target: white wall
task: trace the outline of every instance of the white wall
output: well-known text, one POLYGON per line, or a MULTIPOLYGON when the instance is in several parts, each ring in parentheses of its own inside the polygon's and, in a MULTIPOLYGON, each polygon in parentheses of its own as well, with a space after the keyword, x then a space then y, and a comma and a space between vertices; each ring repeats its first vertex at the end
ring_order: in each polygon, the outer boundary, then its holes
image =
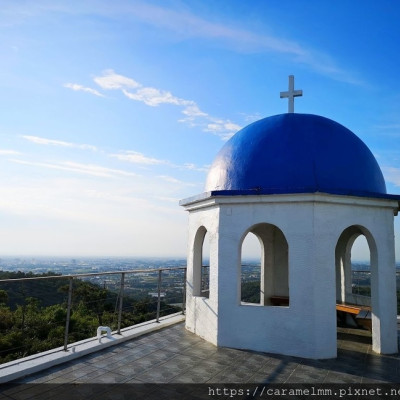
POLYGON ((352 225, 360 225, 368 229, 376 240, 378 251, 379 277, 376 281, 373 324, 374 350, 380 352, 397 352, 396 315, 395 311, 396 301, 395 288, 389 281, 395 282, 394 276, 393 213, 398 203, 393 201, 318 194, 301 195, 244 196, 223 196, 192 203, 185 206, 190 212, 189 231, 187 328, 209 341, 220 346, 249 349, 312 358, 330 358, 336 356, 336 285, 335 252, 336 245, 343 230, 352 225), (254 225, 261 223, 273 224, 282 230, 288 243, 289 255, 289 277, 290 307, 246 305, 240 304, 240 245, 246 232, 254 225), (191 261, 193 257, 192 239, 200 226, 205 226, 210 235, 210 299, 193 296, 191 290, 191 261))
MULTIPOLYGON (((218 243, 219 211, 217 207, 194 210, 189 214, 188 252, 187 273, 186 312, 186 328, 212 343, 217 345, 218 317, 218 292, 217 288, 218 276, 218 243), (209 299, 199 295, 200 279, 201 274, 199 269, 201 265, 196 264, 196 257, 201 259, 202 250, 195 241, 198 232, 204 229, 207 231, 209 239, 210 286, 209 299), (197 250, 194 249, 197 244, 197 250)), ((197 237, 198 242, 202 239, 197 237)))

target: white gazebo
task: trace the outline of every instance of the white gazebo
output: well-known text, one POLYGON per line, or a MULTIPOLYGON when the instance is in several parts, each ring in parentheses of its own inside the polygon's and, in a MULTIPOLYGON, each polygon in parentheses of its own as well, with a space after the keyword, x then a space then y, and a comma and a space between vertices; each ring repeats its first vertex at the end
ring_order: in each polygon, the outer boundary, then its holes
POLYGON ((217 156, 208 174, 205 193, 180 202, 189 213, 186 328, 215 345, 290 355, 316 359, 337 357, 337 304, 357 304, 358 300, 351 290, 351 246, 359 235, 365 235, 370 251, 371 279, 371 310, 373 351, 380 353, 397 353, 396 288, 394 241, 394 218, 399 208, 400 196, 387 194, 384 179, 375 158, 365 144, 353 133, 338 123, 321 116, 289 112, 260 120, 242 129, 225 144, 217 156), (260 301, 256 304, 242 302, 241 287, 242 243, 249 231, 257 236, 261 247, 260 301), (209 237, 209 291, 205 292, 201 286, 205 278, 202 258, 205 233, 209 237))

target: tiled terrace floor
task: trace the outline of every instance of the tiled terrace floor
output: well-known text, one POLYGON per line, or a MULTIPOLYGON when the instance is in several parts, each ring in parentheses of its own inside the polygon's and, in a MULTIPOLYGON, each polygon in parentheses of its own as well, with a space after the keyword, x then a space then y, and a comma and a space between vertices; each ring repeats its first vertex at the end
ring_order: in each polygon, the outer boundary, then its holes
MULTIPOLYGON (((371 334, 364 330, 338 328, 338 358, 328 360, 310 360, 293 357, 224 348, 217 348, 185 330, 184 323, 180 324, 152 333, 24 378, 0 390, 0 400, 11 399, 77 399, 71 396, 71 390, 87 391, 81 398, 94 398, 127 399, 142 398, 151 399, 151 392, 155 393, 159 383, 204 383, 208 385, 226 383, 250 384, 285 383, 343 383, 347 384, 395 382, 400 384, 400 355, 383 356, 372 353, 371 346, 371 334), (133 387, 137 396, 124 397, 116 388, 133 387), (114 387, 115 382, 123 385, 114 387)), ((179 397, 157 394, 156 399, 201 398, 195 396, 179 397)))

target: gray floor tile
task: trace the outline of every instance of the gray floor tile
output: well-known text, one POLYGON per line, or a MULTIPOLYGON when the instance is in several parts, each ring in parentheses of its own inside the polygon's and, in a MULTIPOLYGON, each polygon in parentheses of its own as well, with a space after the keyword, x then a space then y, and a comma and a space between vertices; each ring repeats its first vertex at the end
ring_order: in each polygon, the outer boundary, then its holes
MULTIPOLYGON (((12 388, 0 395, 7 395, 9 399, 29 400, 28 390, 32 383, 52 382, 58 385, 52 387, 51 391, 38 387, 31 390, 43 390, 43 400, 58 390, 60 394, 68 388, 64 384, 69 382, 80 383, 147 383, 146 387, 152 387, 158 383, 279 383, 365 383, 400 382, 400 355, 385 356, 374 354, 371 349, 371 332, 349 329, 338 329, 338 358, 329 360, 311 360, 285 356, 217 347, 186 331, 182 323, 132 340, 122 344, 24 378, 19 380, 25 386, 18 388, 12 388)), ((96 390, 85 386, 77 385, 82 390, 96 390)), ((62 400, 62 394, 54 398, 62 400)), ((88 392, 88 400, 92 394, 88 392)))
POLYGON ((254 371, 252 371, 246 368, 242 368, 239 366, 230 366, 225 369, 219 373, 210 378, 207 382, 210 383, 243 383, 248 382, 253 375, 254 375, 254 371))
POLYGON ((324 383, 344 383, 342 384, 351 383, 361 383, 361 381, 362 377, 360 376, 349 374, 337 372, 334 372, 330 371, 327 376, 324 383))

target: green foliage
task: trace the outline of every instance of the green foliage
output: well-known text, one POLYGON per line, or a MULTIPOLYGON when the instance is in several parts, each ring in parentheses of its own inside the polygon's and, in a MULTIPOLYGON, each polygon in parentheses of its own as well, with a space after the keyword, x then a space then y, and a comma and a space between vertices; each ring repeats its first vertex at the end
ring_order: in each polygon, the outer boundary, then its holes
POLYGON ((3 305, 0 305, 0 331, 8 330, 12 328, 15 323, 15 318, 13 312, 7 307, 3 305))
MULTIPOLYGON (((0 364, 29 355, 62 346, 64 341, 67 311, 68 286, 65 279, 46 279, 2 284, 0 292, 0 364)), ((110 326, 113 331, 117 328, 118 300, 118 294, 102 288, 94 284, 79 280, 73 280, 73 300, 70 318, 68 342, 71 343, 95 336, 99 325, 110 326)), ((126 296, 124 298, 121 327, 129 326, 155 318, 157 308, 156 299, 142 296, 139 300, 126 296)), ((7 279, 33 277, 32 273, 20 273, 0 272, 0 279, 7 279)), ((160 316, 179 311, 179 307, 172 307, 161 301, 160 316)))
MULTIPOLYGON (((42 280, 37 280, 5 283, 1 283, 0 292, 5 291, 7 294, 7 304, 13 310, 27 298, 27 297, 40 298, 42 307, 61 303, 66 299, 66 294, 60 291, 59 288, 65 285, 66 279, 44 279, 42 280)), ((57 276, 57 274, 50 272, 45 274, 35 275, 31 272, 25 273, 20 271, 16 272, 0 271, 0 279, 8 279, 31 278, 36 277, 57 276)), ((2 303, 1 294, 0 295, 0 303, 2 303)))
POLYGON ((241 291, 241 301, 244 302, 260 304, 260 281, 249 281, 247 282, 242 282, 241 291))
POLYGON ((357 286, 356 290, 355 291, 353 287, 353 293, 356 294, 370 297, 371 295, 371 290, 370 286, 357 286))
POLYGON ((8 300, 8 295, 6 291, 4 290, 0 290, 0 305, 3 304, 7 304, 8 300))

